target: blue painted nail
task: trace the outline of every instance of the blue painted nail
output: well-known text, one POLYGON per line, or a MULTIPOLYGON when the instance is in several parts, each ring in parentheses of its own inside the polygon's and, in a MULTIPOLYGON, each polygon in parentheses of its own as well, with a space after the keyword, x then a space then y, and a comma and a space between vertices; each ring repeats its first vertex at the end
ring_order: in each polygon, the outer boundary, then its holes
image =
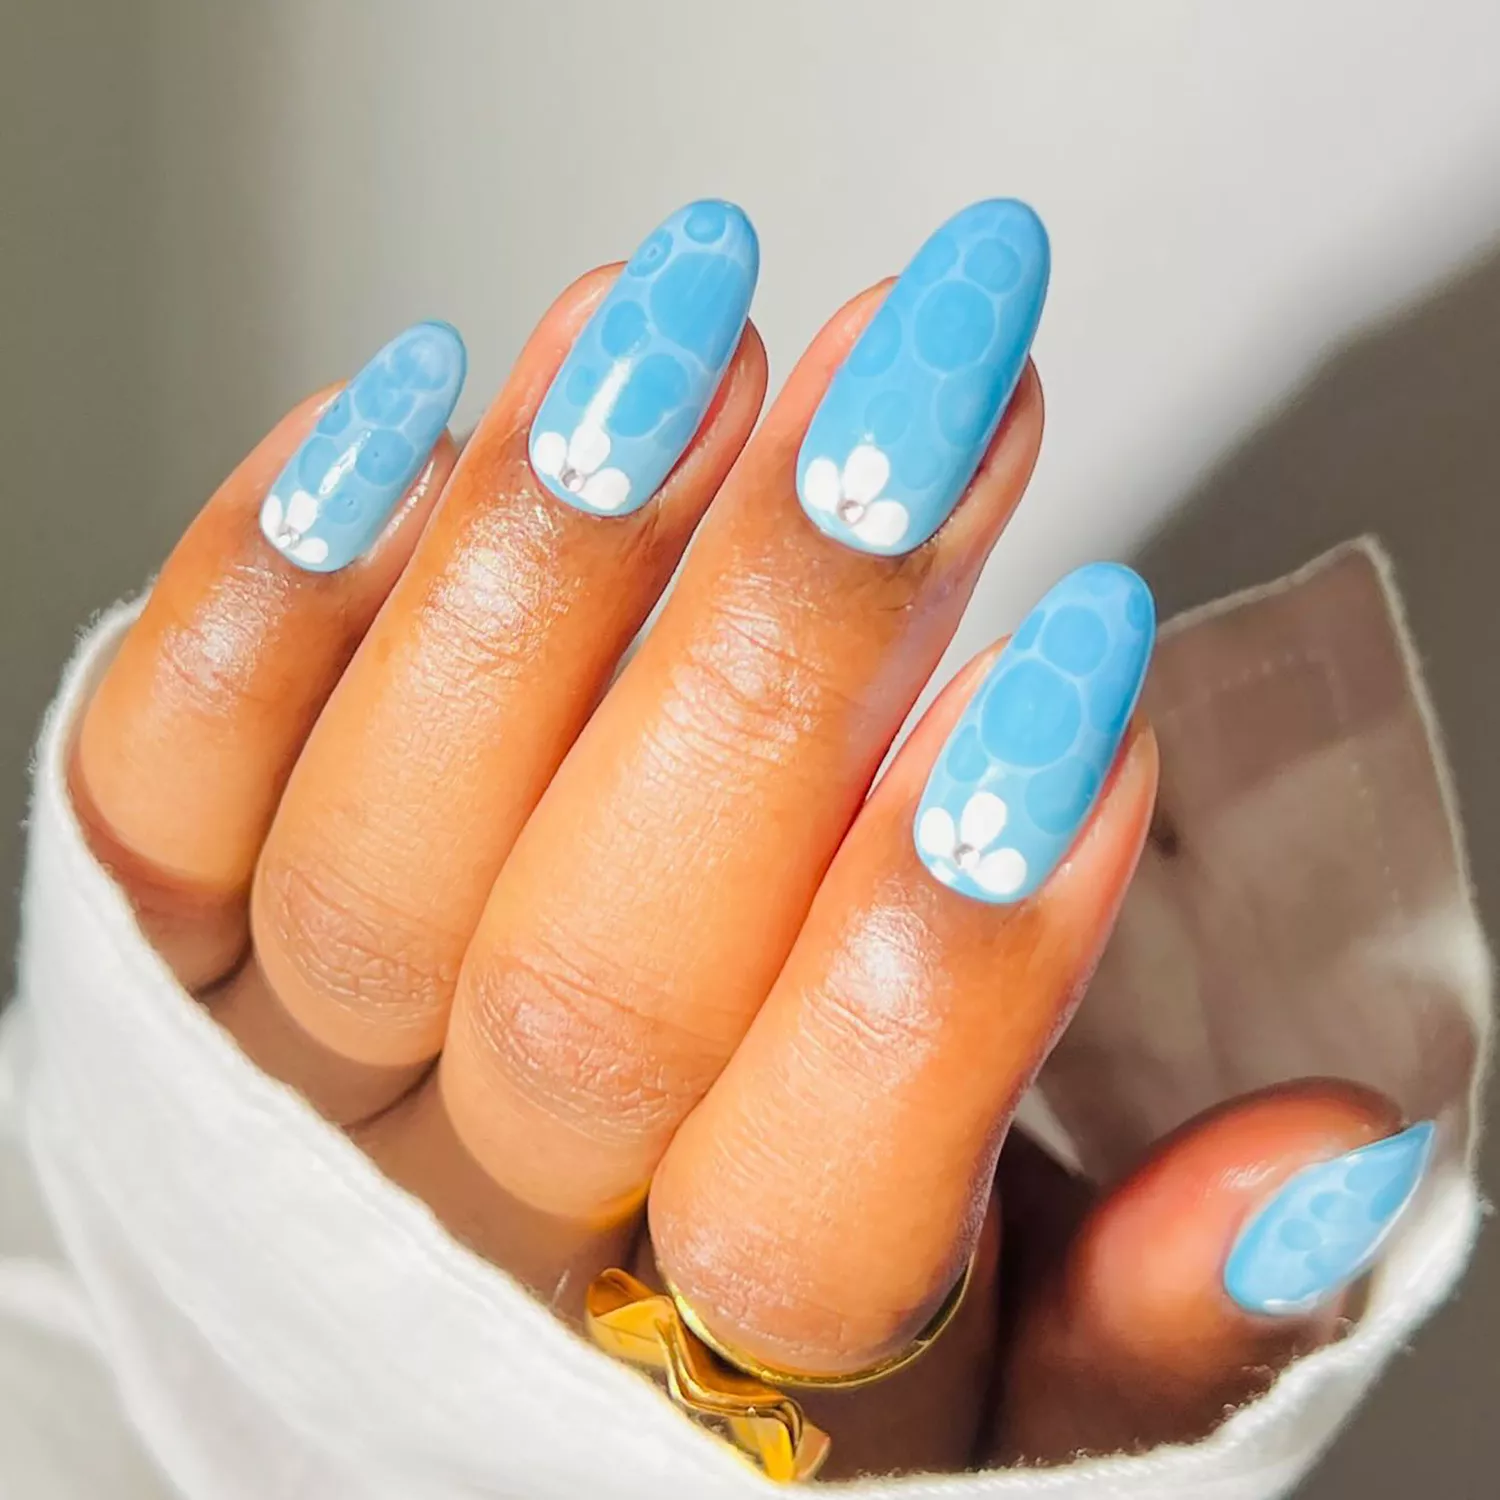
POLYGON ((579 336, 542 403, 530 435, 532 467, 553 494, 580 510, 618 516, 637 510, 653 496, 693 438, 724 375, 743 330, 758 275, 758 240, 744 212, 728 202, 702 199, 677 211, 645 240, 579 336))
POLYGON ((1415 1193, 1430 1157, 1436 1127, 1425 1121, 1394 1136, 1295 1173, 1243 1229, 1226 1264, 1223 1283, 1236 1304, 1253 1313, 1277 1316, 1304 1314, 1368 1270, 1415 1193))
POLYGON ((442 322, 422 322, 411 327, 387 344, 324 411, 313 431, 288 462, 263 504, 260 520, 264 536, 293 563, 309 572, 336 572, 361 556, 380 535, 397 504, 425 465, 454 408, 466 372, 466 350, 456 330, 442 322))
POLYGON ((937 530, 957 504, 989 444, 1024 368, 1046 295, 1051 257, 1047 235, 1034 210, 1014 200, 990 200, 962 210, 931 237, 902 274, 834 377, 807 431, 798 459, 797 489, 807 516, 826 534, 860 551, 898 556, 918 546, 937 530))
POLYGON ((1137 702, 1154 641, 1155 611, 1149 588, 1133 570, 1114 563, 1093 563, 1072 572, 1052 588, 1026 618, 967 707, 930 776, 918 810, 914 833, 919 856, 934 877, 967 896, 990 903, 1019 902, 1041 886, 1072 844, 1096 800, 1137 702))

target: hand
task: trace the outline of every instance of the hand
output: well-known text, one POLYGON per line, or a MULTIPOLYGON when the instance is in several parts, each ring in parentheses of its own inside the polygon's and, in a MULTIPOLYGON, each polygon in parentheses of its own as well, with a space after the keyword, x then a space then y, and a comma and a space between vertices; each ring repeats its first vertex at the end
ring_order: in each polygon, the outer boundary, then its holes
POLYGON ((978 205, 943 228, 899 283, 863 292, 819 332, 752 438, 767 383, 765 353, 745 314, 755 273, 755 239, 735 210, 701 203, 668 220, 628 264, 582 277, 545 316, 461 458, 444 430, 463 375, 462 345, 444 325, 417 325, 354 380, 294 407, 212 497, 170 557, 82 721, 71 776, 80 817, 175 972, 265 1070, 291 1083, 471 1244, 572 1317, 598 1268, 655 1260, 721 1340, 772 1365, 815 1374, 855 1371, 907 1346, 974 1256, 973 1280, 956 1321, 925 1358, 885 1383, 808 1402, 835 1437, 831 1473, 1056 1458, 1198 1436, 1296 1354, 1336 1333, 1346 1293, 1414 1181, 1426 1138, 1411 1132, 1376 1151, 1373 1188, 1340 1162, 1325 1221, 1300 1216, 1310 1165, 1390 1138, 1402 1123, 1390 1102, 1336 1081, 1293 1085, 1194 1121, 1106 1194, 1071 1179, 1018 1136, 1001 1150, 1015 1106, 1080 998, 1109 933, 1147 831, 1156 782, 1155 739, 1131 714, 1151 643, 1150 597, 1130 572, 1105 564, 1065 579, 1007 653, 987 651, 950 683, 872 790, 878 766, 943 652, 1038 457, 1043 398, 1027 353, 1046 287, 1046 237, 1019 205, 978 205), (676 588, 632 659, 620 665, 693 539, 676 588))

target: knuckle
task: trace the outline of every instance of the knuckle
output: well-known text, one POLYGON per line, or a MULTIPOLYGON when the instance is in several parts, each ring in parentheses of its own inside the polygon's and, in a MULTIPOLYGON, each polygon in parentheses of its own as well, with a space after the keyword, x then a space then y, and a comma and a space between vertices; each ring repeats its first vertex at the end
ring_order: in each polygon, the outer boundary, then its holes
POLYGON ((211 591, 205 595, 200 576, 169 567, 155 585, 147 608, 154 633, 154 689, 177 712, 205 720, 258 717, 268 724, 282 724, 288 712, 288 686, 292 687, 294 701, 300 701, 325 671, 335 671, 350 658, 364 631, 365 614, 352 597, 340 592, 321 602, 316 614, 318 650, 311 658, 298 649, 303 669, 287 671, 283 648, 294 631, 300 649, 313 617, 292 608, 294 581, 257 554, 259 532, 254 543, 241 538, 234 553, 217 561, 211 591))
POLYGON ((955 1006, 962 1006, 965 987, 949 974, 943 945, 936 940, 922 914, 905 903, 898 878, 883 879, 858 908, 852 909, 825 951, 820 971, 802 989, 804 1021, 787 1045, 808 1055, 802 1060, 815 1076, 837 1076, 851 1096, 887 1100, 927 1066, 951 1032, 955 1006))
POLYGON ((811 1064, 824 1072, 836 1072, 851 1097, 874 1103, 909 1084, 913 1073, 934 1051, 942 1031, 941 1019, 918 999, 895 997, 884 1003, 872 1003, 833 984, 825 984, 807 992, 807 1002, 815 1023, 795 1039, 794 1047, 810 1055, 811 1064))
POLYGON ((257 945, 264 959, 272 956, 306 997, 344 1012, 392 1037, 403 1034, 424 1039, 443 1023, 456 982, 458 958, 443 937, 388 902, 380 901, 326 861, 294 859, 269 850, 258 874, 252 918, 257 945))
POLYGON ((233 571, 224 576, 218 596, 207 609, 195 608, 176 597, 172 591, 161 587, 152 602, 162 612, 156 652, 157 688, 181 710, 208 719, 219 717, 236 701, 253 697, 255 671, 260 655, 262 612, 240 597, 246 591, 243 579, 233 571))
POLYGON ((464 1007, 484 1054, 507 1082, 544 1113, 603 1145, 635 1146, 668 1136, 702 1092, 704 1074, 713 1066, 706 1043, 653 1016, 632 996, 620 965, 577 946, 535 942, 526 950, 495 954, 465 975, 464 1007))
POLYGON ((693 762, 705 760, 713 767, 756 759, 782 765, 791 758, 795 748, 857 710, 833 653, 819 649, 826 631, 806 627, 779 604, 751 597, 720 600, 707 627, 686 644, 663 710, 670 732, 683 755, 693 762))
POLYGON ((424 652, 436 676, 465 684, 481 680, 504 682, 521 679, 529 645, 533 644, 530 631, 521 621, 529 615, 523 596, 510 580, 492 573, 489 562, 476 554, 467 558, 470 574, 465 587, 435 587, 424 600, 418 624, 424 640, 424 652))
MULTIPOLYGON (((442 539, 444 562, 426 583, 410 627, 420 643, 420 653, 438 678, 465 683, 493 678, 502 682, 521 679, 535 659, 555 610, 558 587, 555 528, 544 507, 521 508, 505 505, 476 505, 449 518, 442 539)), ((489 493, 482 485, 476 494, 489 493)))

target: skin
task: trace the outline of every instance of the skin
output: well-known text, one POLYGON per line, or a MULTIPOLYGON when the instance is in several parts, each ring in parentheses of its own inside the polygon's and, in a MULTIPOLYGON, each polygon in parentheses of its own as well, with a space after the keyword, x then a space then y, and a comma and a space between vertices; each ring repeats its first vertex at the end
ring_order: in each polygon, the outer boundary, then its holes
POLYGON ((1009 909, 971 902, 928 877, 911 846, 911 819, 929 768, 999 646, 972 662, 941 694, 872 791, 878 767, 953 635, 983 565, 1025 489, 1042 440, 1042 388, 1029 368, 964 500, 937 536, 903 559, 846 551, 807 523, 793 493, 796 449, 830 376, 882 299, 877 285, 842 308, 814 340, 759 427, 767 362, 750 327, 698 435, 657 497, 628 518, 588 517, 553 500, 530 473, 525 436, 551 376, 617 270, 581 278, 547 313, 460 459, 446 437, 371 553, 336 575, 301 574, 259 536, 260 500, 333 390, 295 407, 224 484, 179 543, 88 708, 75 745, 71 784, 83 824, 177 974, 263 1068, 297 1087, 452 1228, 571 1317, 592 1274, 612 1262, 670 1276, 721 1339, 781 1367, 817 1373, 853 1371, 906 1346, 973 1256, 972 1285, 953 1327, 921 1362, 880 1386, 808 1400, 835 1438, 832 1474, 1021 1459, 1038 1462, 1200 1436, 1295 1354, 1336 1334, 1342 1303, 1292 1322, 1249 1317, 1222 1293, 1222 1264, 1244 1219, 1298 1167, 1389 1134, 1400 1122, 1388 1101, 1332 1080, 1285 1087, 1191 1122, 1109 1192, 1073 1181, 1007 1129, 1016 1104, 1083 995, 1135 868, 1156 793, 1156 743, 1147 723, 1132 725, 1101 798, 1069 855, 1036 897, 1009 909), (692 551, 653 629, 620 665, 692 540, 692 551))

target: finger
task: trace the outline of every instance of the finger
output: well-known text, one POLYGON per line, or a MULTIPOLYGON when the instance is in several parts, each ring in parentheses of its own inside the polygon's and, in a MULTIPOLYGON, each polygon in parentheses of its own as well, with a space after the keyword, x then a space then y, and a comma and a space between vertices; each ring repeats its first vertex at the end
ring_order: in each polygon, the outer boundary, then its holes
MULTIPOLYGON (((1021 1310, 1001 1392, 996 1438, 999 1455, 1011 1461, 1058 1462, 1083 1451, 1102 1453, 1196 1440, 1265 1388, 1291 1359, 1334 1338, 1350 1308, 1347 1288, 1374 1260, 1413 1195, 1430 1152, 1433 1129, 1428 1123, 1402 1130, 1399 1111, 1387 1098, 1352 1084, 1317 1079, 1273 1089, 1199 1116, 1156 1148, 1146 1163, 1102 1199, 1021 1310)), ((1029 1229, 1016 1204, 1006 1200, 1007 1241, 1021 1241, 1029 1229)))
POLYGON ((684 547, 752 428, 764 393, 765 354, 745 319, 754 277, 754 233, 738 210, 705 202, 678 212, 625 269, 594 272, 569 289, 546 316, 472 439, 418 552, 322 717, 290 783, 258 871, 253 915, 258 965, 224 996, 217 1014, 258 1062, 340 1119, 359 1118, 392 1101, 440 1050, 459 965, 495 876, 522 826, 673 572, 684 547), (589 429, 545 486, 528 463, 527 436, 541 410, 547 421, 589 429), (670 469, 652 504, 649 488, 670 469), (658 259, 663 235, 676 247, 658 259))
POLYGON ((649 1218, 661 1267, 721 1341, 780 1368, 819 1375, 857 1372, 908 1347, 961 1275, 986 1208, 997 1152, 1016 1104, 1067 1021, 1107 940, 1149 825, 1158 769, 1150 730, 1127 728, 1150 650, 1149 593, 1128 569, 1098 564, 1069 576, 1044 598, 996 662, 980 661, 933 708, 872 797, 841 849, 775 989, 717 1084, 678 1133, 652 1187, 649 1218), (1027 794, 1076 759, 1092 774, 1088 800, 1067 807, 1072 833, 1044 868, 1033 826, 1039 814, 1060 831, 1060 803, 1027 794), (958 835, 936 855, 913 838, 934 805, 958 807, 958 835), (988 860, 1009 875, 1017 847, 1027 850, 1030 900, 1012 901, 1017 882, 990 880, 988 860), (1088 712, 1088 723, 1060 715, 1053 692, 1039 688, 1039 665, 1088 712), (1069 654, 1083 614, 1104 628, 1097 652, 1069 654), (977 802, 989 821, 980 831, 969 808, 977 802))
POLYGON ((463 343, 447 325, 418 324, 382 349, 346 389, 308 398, 279 423, 215 494, 176 547, 88 706, 77 742, 71 777, 76 804, 95 849, 126 887, 152 939, 185 984, 197 988, 221 976, 244 951, 249 881, 284 782, 319 710, 404 564, 455 461, 455 448, 444 430, 464 376, 463 343))
MULTIPOLYGON (((1026 284, 994 297, 980 363, 984 401, 1014 396, 987 452, 999 409, 970 414, 965 500, 930 541, 903 558, 873 557, 809 526, 797 502, 797 451, 836 365, 861 369, 868 338, 883 339, 878 290, 856 300, 824 329, 794 372, 715 506, 662 616, 561 769, 503 870, 468 958, 439 1084, 462 1139, 511 1194, 555 1213, 591 1219, 635 1206, 672 1133, 723 1066, 776 977, 821 878, 891 741, 949 641, 986 557, 1020 498, 1036 458, 1042 423, 1041 390, 1025 359, 1047 257, 1041 226, 1019 205, 983 205, 939 233, 965 241, 1002 223, 1024 261, 1026 284)), ((878 512, 867 486, 890 462, 869 444, 852 466, 849 517, 878 512)), ((925 384, 912 397, 945 410, 925 384)), ((924 407, 905 416, 918 425, 934 420, 924 407)))

